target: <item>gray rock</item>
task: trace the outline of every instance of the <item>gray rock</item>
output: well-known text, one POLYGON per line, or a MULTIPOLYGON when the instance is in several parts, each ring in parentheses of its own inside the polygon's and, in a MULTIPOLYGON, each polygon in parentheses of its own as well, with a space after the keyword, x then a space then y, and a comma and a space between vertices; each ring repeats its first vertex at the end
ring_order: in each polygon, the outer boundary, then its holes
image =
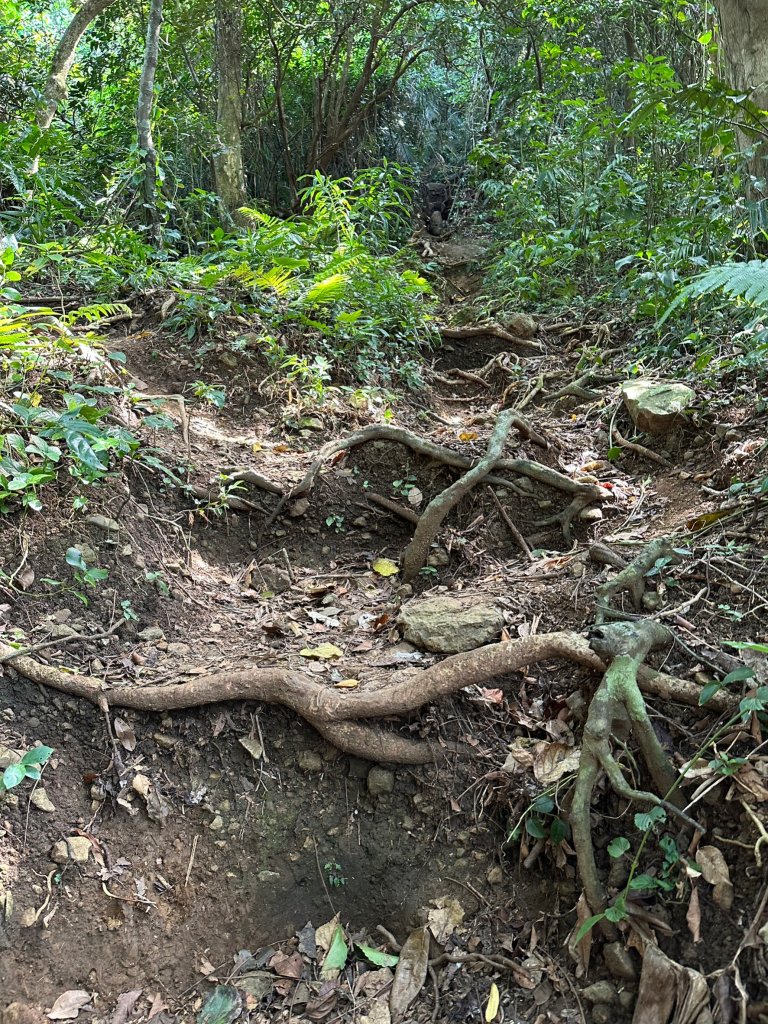
POLYGON ((165 639, 164 631, 159 626, 150 626, 143 629, 137 634, 139 639, 146 642, 156 641, 165 639))
POLYGON ((18 763, 21 759, 21 753, 7 746, 0 744, 0 770, 3 770, 11 764, 18 763))
POLYGON ((265 884, 268 883, 277 883, 280 879, 280 874, 277 872, 269 870, 263 870, 258 872, 257 877, 258 881, 265 884))
POLYGON ((585 1000, 594 1004, 610 1004, 616 1001, 617 997, 617 991, 614 984, 606 980, 596 982, 583 989, 581 993, 585 1000))
POLYGON ((633 421, 639 430, 655 435, 664 435, 682 415, 687 407, 691 405, 696 396, 692 389, 678 382, 664 382, 642 379, 634 381, 626 381, 621 387, 623 401, 633 421))
POLYGON ((497 637, 504 622, 503 612, 495 602, 485 599, 460 599, 440 596, 411 602, 401 610, 398 620, 405 639, 416 646, 435 653, 450 654, 471 650, 485 645, 497 637))
POLYGON ((118 532, 120 528, 116 520, 99 514, 92 514, 86 517, 86 523, 106 532, 118 532))
POLYGON ((317 751, 310 749, 301 750, 298 760, 299 767, 303 770, 307 772, 317 773, 322 771, 324 767, 322 758, 317 751))
POLYGON ((367 784, 368 790, 371 796, 376 797, 392 793, 394 789, 395 779, 394 773, 390 770, 375 766, 368 772, 367 784))
POLYGON ((220 831, 224 828, 224 822, 222 817, 220 814, 216 814, 213 819, 208 826, 210 830, 215 832, 220 831))
POLYGON ((187 657, 190 653, 191 648, 188 644, 181 642, 170 642, 167 647, 167 654, 177 657, 187 657))
POLYGON ((603 951, 604 961, 608 970, 614 977, 627 981, 634 981, 637 977, 637 970, 631 952, 626 949, 622 943, 617 941, 606 945, 603 951))

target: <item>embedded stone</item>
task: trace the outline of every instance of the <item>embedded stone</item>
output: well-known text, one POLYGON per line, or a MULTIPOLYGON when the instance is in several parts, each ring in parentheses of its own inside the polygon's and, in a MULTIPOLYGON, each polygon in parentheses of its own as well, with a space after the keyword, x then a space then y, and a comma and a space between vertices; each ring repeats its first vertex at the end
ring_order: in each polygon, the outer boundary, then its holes
POLYGON ((444 596, 412 601, 402 608, 398 619, 404 638, 415 646, 435 653, 450 654, 472 650, 489 643, 497 638, 504 623, 504 618, 501 608, 493 601, 485 599, 460 599, 444 596))
POLYGON ((678 382, 667 382, 643 379, 622 383, 621 390, 623 401, 633 421, 639 430, 656 436, 665 434, 683 415, 686 408, 692 404, 696 396, 692 389, 678 382))

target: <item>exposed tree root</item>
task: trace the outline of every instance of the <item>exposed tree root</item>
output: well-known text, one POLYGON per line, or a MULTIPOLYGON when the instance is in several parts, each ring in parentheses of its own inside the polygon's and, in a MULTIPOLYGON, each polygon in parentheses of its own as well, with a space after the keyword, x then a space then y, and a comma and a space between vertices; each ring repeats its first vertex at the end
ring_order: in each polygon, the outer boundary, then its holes
POLYGON ((671 468, 671 463, 662 456, 639 443, 630 441, 623 436, 615 425, 612 428, 612 437, 618 445, 649 461, 651 461, 666 468, 671 468))
MULTIPOLYGON (((668 538, 658 538, 644 547, 637 556, 614 577, 598 588, 595 621, 600 625, 613 611, 611 604, 612 598, 623 591, 629 591, 632 602, 636 612, 640 609, 643 596, 645 592, 645 576, 660 558, 667 558, 674 561, 680 559, 675 555, 672 543, 668 538)), ((595 551, 602 555, 602 546, 595 551)))
POLYGON ((499 338, 517 347, 536 353, 542 353, 541 345, 527 338, 523 338, 511 333, 499 324, 490 323, 485 325, 461 327, 439 327, 440 333, 444 338, 461 340, 470 338, 491 336, 499 338))
POLYGON ((670 642, 670 632, 656 621, 614 623, 601 627, 592 634, 591 647, 610 664, 590 705, 582 739, 581 756, 573 798, 570 817, 579 870, 587 901, 593 913, 603 912, 607 904, 607 895, 596 866, 591 834, 591 800, 600 770, 604 770, 613 789, 625 799, 662 807, 692 827, 697 825, 681 811, 684 801, 674 787, 677 777, 653 729, 638 682, 638 668, 649 652, 670 642), (610 740, 616 722, 626 722, 634 735, 658 792, 671 795, 670 801, 651 793, 634 789, 627 782, 611 751, 610 740))
MULTIPOLYGON (((274 667, 254 667, 196 677, 183 683, 111 688, 89 677, 41 663, 0 642, 0 657, 22 675, 36 683, 88 700, 104 710, 110 705, 142 711, 165 712, 232 700, 255 700, 282 705, 298 713, 339 749, 360 757, 395 763, 428 763, 460 748, 417 741, 358 722, 362 719, 402 715, 471 685, 479 685, 544 660, 562 658, 602 673, 605 664, 581 635, 566 632, 536 635, 499 643, 449 657, 426 669, 399 672, 362 678, 360 687, 354 691, 338 690, 303 672, 274 667)), ((648 692, 697 706, 699 686, 642 668, 639 685, 648 692)))
POLYGON ((513 422, 518 417, 514 410, 505 410, 500 413, 490 438, 486 455, 466 473, 432 500, 421 515, 412 539, 402 557, 404 581, 409 582, 426 563, 430 546, 447 515, 471 490, 487 476, 500 460, 504 446, 513 422))

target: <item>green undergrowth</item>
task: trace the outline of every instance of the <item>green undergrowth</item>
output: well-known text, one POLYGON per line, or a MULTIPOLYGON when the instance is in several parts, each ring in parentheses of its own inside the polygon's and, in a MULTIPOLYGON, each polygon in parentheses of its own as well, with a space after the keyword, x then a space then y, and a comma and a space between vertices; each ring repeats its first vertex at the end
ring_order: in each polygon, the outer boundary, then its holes
POLYGON ((60 289, 84 291, 102 301, 139 300, 147 291, 164 292, 165 330, 182 339, 199 361, 222 341, 235 356, 258 350, 273 368, 288 379, 318 389, 333 378, 349 383, 419 383, 419 355, 437 341, 433 320, 437 301, 432 289, 402 245, 411 228, 412 199, 406 170, 387 165, 358 173, 354 178, 333 180, 316 173, 302 192, 302 214, 282 220, 253 207, 242 211, 248 225, 241 231, 227 231, 217 225, 192 252, 180 253, 179 239, 167 238, 163 249, 152 248, 137 229, 124 225, 104 226, 72 239, 23 243, 20 258, 27 292, 35 281, 54 280, 60 289))

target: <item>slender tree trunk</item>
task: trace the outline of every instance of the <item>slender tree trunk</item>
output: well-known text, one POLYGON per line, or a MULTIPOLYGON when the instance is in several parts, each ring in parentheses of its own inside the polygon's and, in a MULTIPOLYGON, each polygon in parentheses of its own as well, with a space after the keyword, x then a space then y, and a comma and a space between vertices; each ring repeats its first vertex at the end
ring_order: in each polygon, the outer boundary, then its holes
POLYGON ((237 224, 244 220, 238 212, 247 200, 242 150, 241 125, 242 117, 241 81, 242 32, 243 28, 242 8, 239 0, 216 0, 217 129, 218 146, 213 158, 216 189, 226 211, 237 224))
POLYGON ((160 239, 160 217, 157 201, 157 156, 152 133, 152 118, 155 76, 158 62, 160 34, 163 18, 163 0, 151 0, 146 37, 144 60, 140 81, 137 108, 137 130, 139 147, 143 151, 145 166, 143 186, 145 215, 147 223, 150 227, 153 240, 157 245, 160 239))
MULTIPOLYGON (((768 109, 768 0, 718 0, 720 27, 726 67, 730 85, 740 92, 749 93, 750 100, 762 110, 768 109)), ((765 200, 768 195, 768 146, 765 141, 746 132, 738 131, 740 147, 748 153, 746 160, 748 177, 746 190, 748 198, 756 201, 765 200)), ((759 126, 765 132, 765 122, 759 126)))
MULTIPOLYGON (((82 37, 90 25, 101 13, 114 4, 116 0, 85 0, 68 25, 54 53, 48 78, 43 93, 43 99, 37 115, 37 123, 41 134, 45 134, 51 126, 59 105, 67 96, 66 80, 75 58, 77 47, 82 37)), ((35 157, 30 170, 31 174, 37 173, 39 158, 35 157)))

